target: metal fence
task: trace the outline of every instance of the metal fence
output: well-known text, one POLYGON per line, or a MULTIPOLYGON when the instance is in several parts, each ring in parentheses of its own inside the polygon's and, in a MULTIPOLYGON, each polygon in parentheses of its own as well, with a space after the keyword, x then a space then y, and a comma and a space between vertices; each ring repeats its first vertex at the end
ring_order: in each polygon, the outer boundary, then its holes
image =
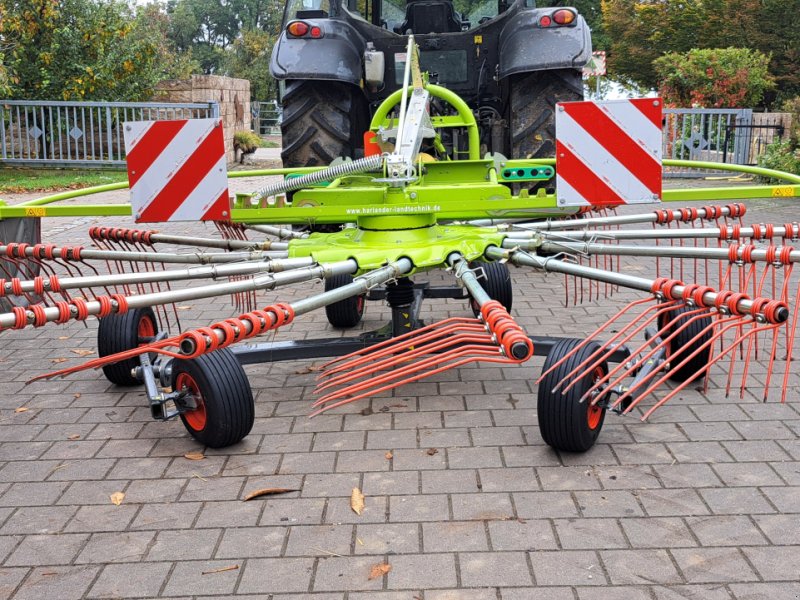
POLYGON ((216 102, 193 103, 148 103, 28 101, 16 101, 0 100, 0 163, 34 166, 123 166, 125 162, 123 122, 177 119, 210 118, 219 117, 219 106, 216 102))
MULTIPOLYGON (((782 139, 787 129, 784 124, 784 115, 755 113, 750 109, 664 109, 663 158, 684 159, 712 162, 754 165, 772 142, 782 139)), ((669 176, 694 176, 699 171, 692 169, 670 167, 664 171, 669 176)))
POLYGON ((282 110, 279 104, 273 100, 267 101, 259 101, 251 100, 252 124, 252 128, 254 132, 261 136, 274 135, 280 135, 280 124, 282 116, 282 110))

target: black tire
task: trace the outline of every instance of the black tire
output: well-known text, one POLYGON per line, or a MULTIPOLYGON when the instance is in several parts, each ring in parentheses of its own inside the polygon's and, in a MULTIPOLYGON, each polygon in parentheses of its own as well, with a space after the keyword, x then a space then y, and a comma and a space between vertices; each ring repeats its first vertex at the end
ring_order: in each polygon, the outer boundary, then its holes
MULTIPOLYGON (((158 333, 158 321, 152 308, 145 307, 131 310, 121 314, 114 314, 101 318, 97 334, 98 342, 98 353, 100 357, 108 356, 135 348, 146 342, 143 337, 152 338, 158 333)), ((102 367, 103 373, 108 380, 116 385, 129 387, 142 384, 140 380, 132 376, 131 371, 140 365, 139 359, 134 357, 102 367)))
POLYGON ((190 360, 177 359, 173 362, 172 373, 172 385, 174 390, 189 389, 194 393, 199 405, 197 409, 181 414, 181 419, 188 432, 199 442, 211 448, 222 448, 237 443, 249 434, 254 423, 255 413, 254 401, 249 381, 241 365, 233 353, 228 349, 222 349, 190 360))
POLYGON ((323 81, 305 81, 293 80, 287 82, 282 100, 283 114, 281 126, 282 140, 282 158, 284 167, 327 166, 336 158, 342 156, 357 158, 358 150, 362 148, 362 137, 369 121, 369 109, 361 90, 355 86, 339 82, 323 81))
MULTIPOLYGON (((669 362, 675 366, 712 338, 712 332, 709 328, 712 322, 711 316, 708 315, 694 321, 676 335, 669 343, 669 362), (702 336, 697 338, 702 332, 702 336)), ((712 344, 709 344, 679 369, 670 368, 669 377, 672 381, 683 382, 698 377, 706 371, 712 354, 712 344)), ((682 306, 672 311, 666 312, 659 316, 659 329, 663 329, 668 322, 674 319, 678 319, 663 336, 666 337, 688 321, 691 316, 684 316, 686 312, 697 310, 693 307, 682 306)))
MULTIPOLYGON (((554 449, 570 452, 584 452, 590 449, 597 440, 605 418, 605 408, 594 406, 588 401, 580 402, 580 398, 590 389, 594 382, 608 372, 607 363, 603 363, 592 373, 586 374, 564 395, 561 389, 553 391, 558 382, 585 360, 600 346, 597 342, 590 342, 550 373, 539 383, 537 408, 539 428, 544 441, 554 449)), ((568 338, 558 341, 547 356, 543 369, 545 372, 584 340, 568 338)))
MULTIPOLYGON (((359 295, 329 305, 325 307, 326 316, 329 322, 334 328, 343 329, 351 328, 357 325, 361 320, 363 315, 366 299, 365 295, 359 295)), ((353 282, 353 277, 347 273, 330 277, 325 280, 325 291, 330 291, 338 288, 353 282)))
POLYGON ((510 158, 551 158, 555 156, 555 113, 556 103, 561 102, 583 100, 583 85, 581 72, 573 69, 559 69, 561 70, 540 71, 512 76, 509 85, 509 154, 510 158))
MULTIPOLYGON (((480 262, 470 263, 471 268, 481 268, 485 276, 480 278, 479 282, 491 299, 500 302, 507 311, 511 312, 513 301, 513 290, 510 272, 506 264, 498 261, 492 262, 480 262)), ((476 317, 480 312, 478 305, 474 300, 470 300, 470 305, 476 317)))

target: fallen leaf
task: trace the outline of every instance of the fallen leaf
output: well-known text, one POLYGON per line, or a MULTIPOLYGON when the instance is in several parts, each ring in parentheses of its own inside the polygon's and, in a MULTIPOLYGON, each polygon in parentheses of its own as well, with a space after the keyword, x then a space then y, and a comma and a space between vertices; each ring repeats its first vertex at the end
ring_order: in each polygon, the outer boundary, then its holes
POLYGON ((60 336, 56 339, 61 340, 65 340, 69 339, 69 336, 60 336))
POLYGON ((358 544, 363 546, 364 544, 364 543, 361 539, 357 537, 356 540, 358 544))
POLYGON ((434 448, 429 448, 426 452, 427 455, 432 456, 438 453, 438 449, 434 448))
POLYGON ((16 408, 14 412, 17 413, 21 413, 29 411, 29 407, 23 406, 16 408))
POLYGON ((184 454, 184 457, 189 460, 197 461, 205 459, 205 455, 201 452, 191 452, 184 454))
POLYGON ((205 482, 208 480, 195 472, 193 472, 191 476, 205 482))
POLYGON ((286 493, 300 491, 296 489, 282 488, 265 488, 261 489, 255 490, 249 493, 244 497, 243 501, 248 501, 255 498, 268 495, 273 495, 286 493))
POLYGON ((81 438, 81 435, 79 434, 74 434, 69 436, 68 435, 68 440, 77 440, 81 438))
POLYGON ((122 492, 116 492, 110 495, 110 497, 111 502, 116 506, 122 505, 121 504, 125 497, 125 494, 122 492))
POLYGON ((391 565, 387 563, 380 563, 372 566, 369 574, 368 579, 371 580, 376 579, 383 576, 391 571, 391 565))
POLYGON ((295 374, 299 375, 304 374, 313 373, 318 371, 322 369, 321 368, 316 366, 311 365, 297 370, 296 369, 295 374))
POLYGON ((373 409, 369 406, 366 407, 359 412, 363 416, 368 416, 373 414, 374 413, 373 409))
POLYGON ((74 399, 78 399, 80 398, 82 394, 79 392, 73 394, 74 399))
POLYGON ((88 356, 94 354, 93 350, 86 349, 82 349, 78 348, 79 349, 71 349, 70 352, 82 357, 88 356))
POLYGON ((359 488, 353 488, 350 501, 351 509, 360 516, 365 507, 365 497, 359 488))
POLYGON ((387 460, 391 460, 393 458, 393 454, 391 451, 387 451, 389 452, 386 452, 385 457, 387 460))
POLYGON ((238 570, 240 565, 236 564, 207 571, 202 571, 200 575, 205 575, 229 571, 238 570))
POLYGON ((62 363, 67 361, 67 358, 56 358, 51 360, 52 363, 57 364, 62 363))

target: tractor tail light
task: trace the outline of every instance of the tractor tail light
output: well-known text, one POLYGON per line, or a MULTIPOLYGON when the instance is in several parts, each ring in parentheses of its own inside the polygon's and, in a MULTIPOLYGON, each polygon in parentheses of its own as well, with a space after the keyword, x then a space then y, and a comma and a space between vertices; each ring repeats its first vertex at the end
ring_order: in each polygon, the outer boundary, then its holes
POLYGON ((552 23, 552 21, 550 17, 546 15, 540 18, 539 23, 540 27, 550 27, 552 23))
POLYGON ((289 34, 294 37, 301 37, 306 35, 309 31, 309 26, 305 22, 299 21, 294 21, 288 25, 286 29, 289 34))
POLYGON ((553 13, 552 17, 553 21, 559 25, 568 25, 574 22, 576 15, 573 11, 566 9, 561 9, 553 13))
POLYGON ((324 34, 323 33, 322 29, 318 26, 312 26, 310 29, 310 34, 311 38, 313 38, 317 39, 322 38, 324 34))

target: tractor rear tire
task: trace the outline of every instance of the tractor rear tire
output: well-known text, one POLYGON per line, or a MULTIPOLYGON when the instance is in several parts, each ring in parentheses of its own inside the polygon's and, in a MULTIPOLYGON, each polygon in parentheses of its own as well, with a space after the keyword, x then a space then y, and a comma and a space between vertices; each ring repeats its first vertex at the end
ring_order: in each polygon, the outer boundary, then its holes
MULTIPOLYGON (((479 282, 491 299, 498 301, 510 313, 513 302, 513 290, 510 272, 506 264, 498 261, 493 262, 474 262, 469 265, 471 269, 481 268, 485 276, 479 279, 479 282)), ((470 305, 476 317, 480 314, 480 309, 476 302, 471 298, 470 305)))
MULTIPOLYGON (((708 315, 694 321, 676 335, 669 343, 669 362, 673 365, 677 365, 711 339, 713 333, 709 327, 712 322, 712 317, 708 315), (695 339, 703 331, 701 338, 695 339)), ((671 368, 669 372, 669 379, 678 382, 684 382, 698 377, 705 372, 711 359, 713 344, 709 344, 678 369, 671 368)), ((687 306, 682 306, 672 311, 666 312, 659 316, 658 323, 660 330, 669 322, 677 318, 678 320, 664 336, 668 336, 692 317, 682 316, 686 313, 697 309, 687 306)))
MULTIPOLYGON (((607 362, 600 363, 591 373, 585 373, 566 393, 562 393, 563 387, 553 392, 556 385, 599 348, 598 342, 590 342, 552 371, 539 383, 538 390, 537 413, 540 432, 545 442, 555 449, 568 452, 584 452, 590 449, 597 440, 604 421, 606 409, 598 405, 592 405, 590 399, 580 402, 580 398, 591 388, 596 381, 608 373, 607 362)), ((564 357, 584 340, 567 338, 558 341, 549 352, 543 367, 543 373, 564 357)))
POLYGON ((361 90, 355 86, 339 82, 288 80, 282 100, 283 114, 281 126, 282 140, 282 159, 284 168, 311 166, 328 166, 335 158, 343 156, 355 159, 357 152, 362 146, 362 137, 369 120, 369 109, 361 90))
MULTIPOLYGON (((152 308, 145 307, 129 310, 125 313, 109 315, 100 319, 97 336, 98 342, 98 354, 100 358, 133 349, 152 340, 158 332, 158 322, 152 308)), ((107 380, 117 385, 127 387, 141 385, 141 381, 132 375, 132 371, 141 364, 137 356, 101 367, 107 380)))
POLYGON ((172 369, 172 386, 175 391, 189 390, 195 398, 197 407, 180 415, 182 421, 187 430, 197 441, 211 448, 223 448, 238 442, 249 434, 254 423, 255 411, 253 395, 247 376, 235 355, 228 349, 222 349, 191 359, 175 359, 172 369))
POLYGON ((572 68, 519 74, 511 77, 509 95, 509 157, 514 158, 551 158, 555 156, 555 111, 557 102, 578 101, 584 98, 581 72, 572 68))
MULTIPOLYGON (((366 299, 365 295, 359 295, 336 302, 325 307, 326 317, 332 327, 339 329, 348 329, 354 327, 361 321, 364 311, 366 299)), ((349 284, 353 282, 353 275, 345 274, 339 274, 325 279, 325 292, 330 291, 349 284)))

